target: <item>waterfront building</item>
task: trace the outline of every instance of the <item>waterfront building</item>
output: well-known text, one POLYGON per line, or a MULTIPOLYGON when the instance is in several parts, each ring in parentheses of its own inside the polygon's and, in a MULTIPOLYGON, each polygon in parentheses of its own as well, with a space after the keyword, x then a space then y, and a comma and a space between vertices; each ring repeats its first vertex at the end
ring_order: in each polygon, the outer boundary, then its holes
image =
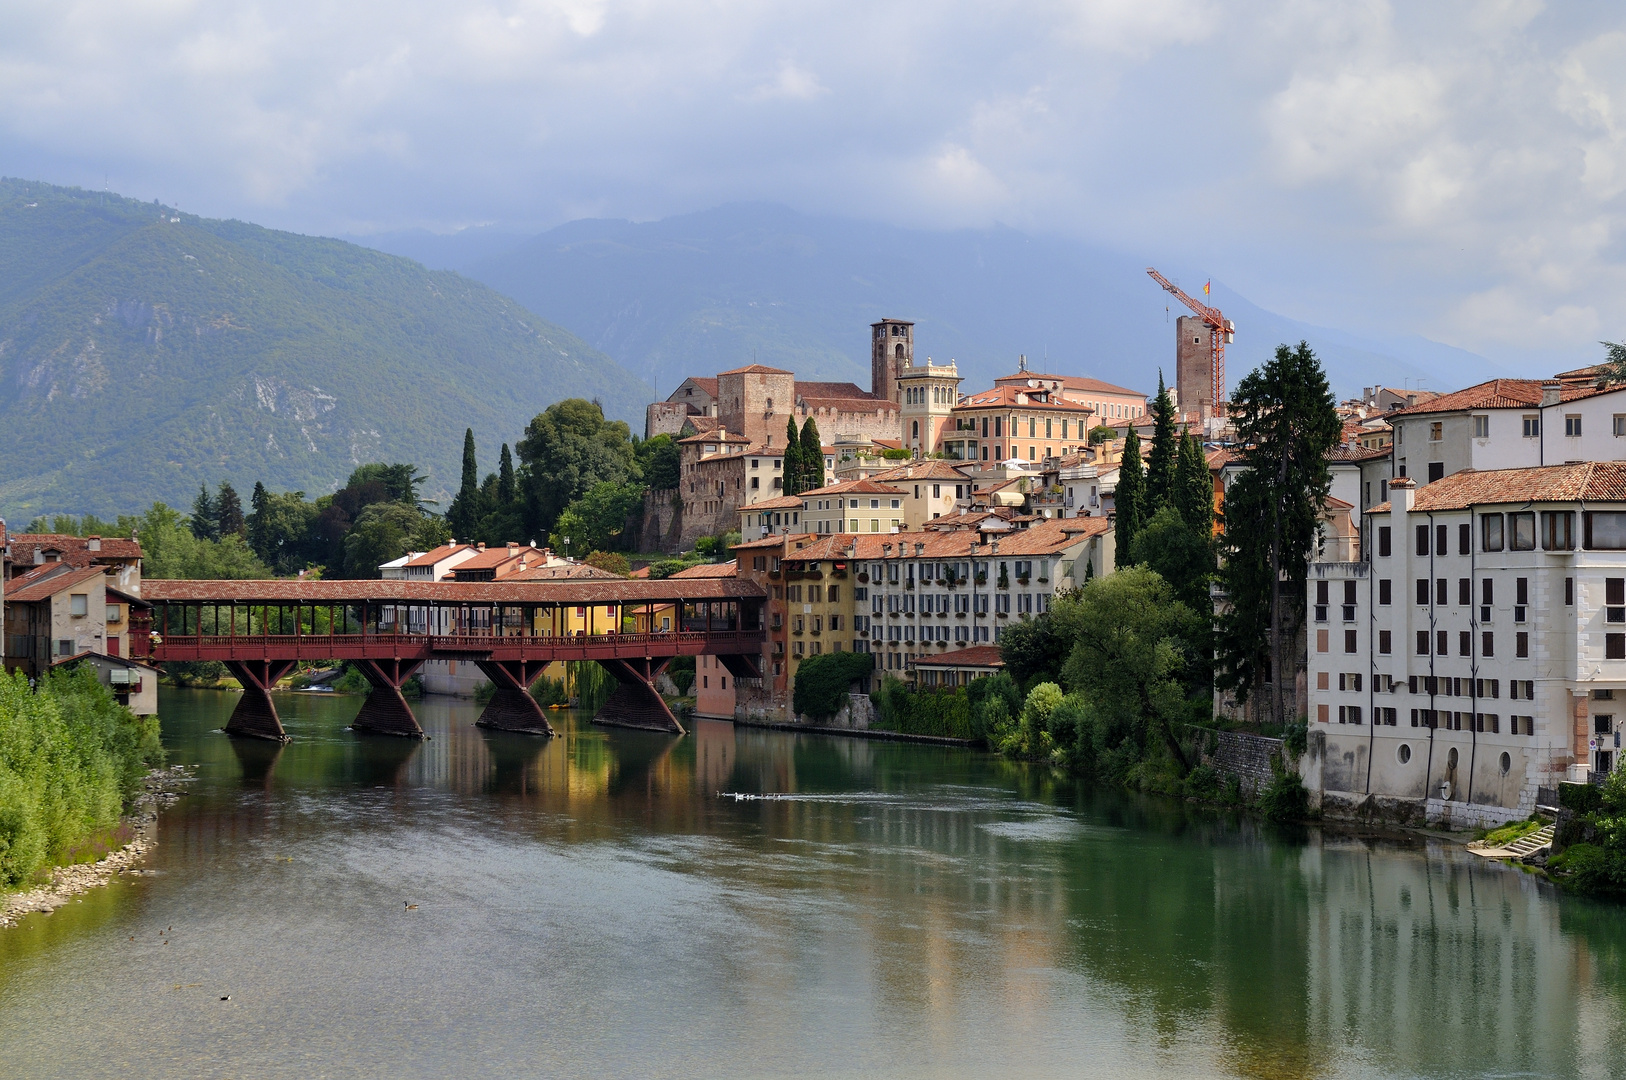
POLYGON ((914 662, 917 685, 927 689, 965 686, 975 679, 998 674, 1005 667, 999 646, 977 645, 940 654, 919 656, 914 662))
POLYGON ((1308 581, 1310 729, 1323 745, 1307 783, 1326 805, 1373 804, 1456 824, 1509 820, 1529 814, 1541 788, 1606 773, 1616 767, 1626 704, 1626 462, 1593 462, 1536 468, 1454 473, 1420 489, 1409 477, 1391 482, 1391 502, 1374 507, 1362 524, 1366 558, 1313 563, 1308 581))
MULTIPOLYGON (((143 633, 145 620, 135 617, 151 609, 138 595, 116 588, 117 572, 99 564, 75 567, 69 559, 54 559, 34 566, 6 583, 4 658, 5 669, 36 678, 53 669, 88 662, 120 701, 141 716, 157 712, 157 670, 130 659, 133 633, 143 633)), ((139 582, 138 565, 132 576, 139 582)))

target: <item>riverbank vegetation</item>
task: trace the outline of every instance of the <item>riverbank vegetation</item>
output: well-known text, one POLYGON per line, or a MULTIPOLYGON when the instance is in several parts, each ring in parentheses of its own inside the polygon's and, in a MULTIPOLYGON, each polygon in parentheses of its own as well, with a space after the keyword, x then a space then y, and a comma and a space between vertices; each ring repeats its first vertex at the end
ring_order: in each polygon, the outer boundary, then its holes
POLYGON ((1626 770, 1616 769, 1602 786, 1567 784, 1560 785, 1560 799, 1567 811, 1556 832, 1552 855, 1545 866, 1549 877, 1567 889, 1578 893, 1622 899, 1626 897, 1626 770))
POLYGON ((33 689, 21 673, 0 677, 0 890, 24 886, 50 867, 92 858, 104 851, 123 814, 140 792, 146 772, 163 762, 156 718, 138 718, 118 704, 89 668, 48 674, 33 689))

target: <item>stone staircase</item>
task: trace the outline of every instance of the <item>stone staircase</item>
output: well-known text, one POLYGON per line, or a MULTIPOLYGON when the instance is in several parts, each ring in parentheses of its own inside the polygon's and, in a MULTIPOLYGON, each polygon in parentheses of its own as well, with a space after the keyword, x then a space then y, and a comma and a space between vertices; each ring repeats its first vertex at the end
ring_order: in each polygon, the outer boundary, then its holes
POLYGON ((1503 847, 1488 847, 1475 844, 1469 844, 1469 850, 1478 855, 1490 858, 1522 859, 1544 849, 1549 848, 1554 838, 1555 826, 1550 823, 1535 831, 1503 847))

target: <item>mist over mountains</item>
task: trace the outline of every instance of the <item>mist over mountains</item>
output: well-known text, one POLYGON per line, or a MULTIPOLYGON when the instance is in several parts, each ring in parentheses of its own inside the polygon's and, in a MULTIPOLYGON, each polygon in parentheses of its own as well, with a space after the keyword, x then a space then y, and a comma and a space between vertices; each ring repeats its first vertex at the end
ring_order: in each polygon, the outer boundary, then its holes
MULTIPOLYGON (((771 204, 737 204, 649 223, 581 219, 526 239, 494 226, 441 237, 425 232, 357 237, 356 241, 462 271, 571 331, 669 391, 684 377, 756 362, 791 368, 807 378, 846 379, 869 385, 868 324, 884 316, 916 320, 917 355, 957 361, 970 389, 1015 369, 1023 352, 1032 369, 1091 375, 1150 392, 1160 369, 1173 382, 1174 317, 1186 311, 1144 274, 1153 264, 1195 296, 1204 279, 1145 253, 1129 256, 1075 242, 1034 237, 1006 228, 934 232, 802 214, 771 204)), ((1341 398, 1375 383, 1448 389, 1509 372, 1478 355, 1418 337, 1380 341, 1340 329, 1313 326, 1264 310, 1216 280, 1211 298, 1239 327, 1226 364, 1232 385, 1282 343, 1307 339, 1322 358, 1341 398)))
POLYGON ((354 245, 195 216, 106 193, 5 179, 0 182, 0 429, 7 433, 0 459, 0 513, 19 527, 33 514, 57 512, 112 514, 140 509, 157 499, 188 506, 200 482, 232 481, 246 497, 253 483, 320 494, 340 486, 357 463, 379 460, 413 462, 428 472, 430 499, 456 488, 464 428, 472 425, 492 469, 499 441, 514 441, 534 414, 564 396, 599 397, 611 416, 640 423, 651 389, 609 358, 475 280, 354 245))

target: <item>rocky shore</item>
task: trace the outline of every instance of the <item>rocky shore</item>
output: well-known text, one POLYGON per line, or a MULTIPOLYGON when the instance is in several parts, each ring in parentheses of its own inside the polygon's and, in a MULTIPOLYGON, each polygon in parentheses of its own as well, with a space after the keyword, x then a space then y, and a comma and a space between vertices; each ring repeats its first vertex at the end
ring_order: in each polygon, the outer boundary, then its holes
POLYGON ((174 803, 191 780, 193 767, 177 765, 167 768, 153 770, 146 779, 144 792, 136 801, 123 821, 135 831, 129 843, 96 862, 62 866, 55 869, 46 883, 20 892, 0 895, 0 927, 14 926, 24 914, 37 913, 48 914, 77 895, 105 884, 116 876, 150 873, 137 867, 155 841, 155 825, 160 810, 174 803))

